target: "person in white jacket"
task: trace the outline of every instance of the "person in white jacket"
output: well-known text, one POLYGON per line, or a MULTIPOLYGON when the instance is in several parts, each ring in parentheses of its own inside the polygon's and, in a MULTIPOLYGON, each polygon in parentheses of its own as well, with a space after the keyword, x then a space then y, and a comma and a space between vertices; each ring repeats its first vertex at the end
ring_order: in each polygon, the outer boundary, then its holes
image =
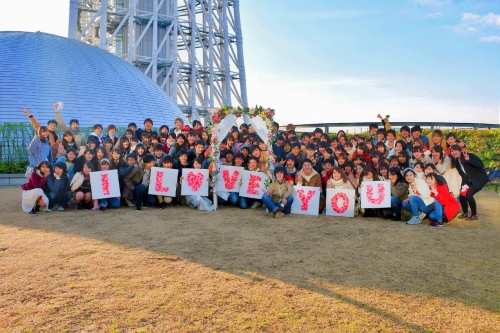
POLYGON ((409 197, 403 201, 402 208, 411 212, 412 218, 406 223, 412 225, 421 223, 427 214, 431 213, 434 209, 434 199, 431 195, 430 189, 424 180, 416 177, 416 172, 410 168, 406 168, 403 172, 405 179, 409 185, 409 197))

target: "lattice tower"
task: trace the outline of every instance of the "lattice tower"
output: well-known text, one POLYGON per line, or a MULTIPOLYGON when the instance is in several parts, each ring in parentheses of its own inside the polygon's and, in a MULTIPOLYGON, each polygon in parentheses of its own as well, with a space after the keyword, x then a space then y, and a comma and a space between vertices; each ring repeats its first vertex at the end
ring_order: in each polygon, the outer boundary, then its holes
POLYGON ((237 106, 248 106, 239 6, 239 0, 96 0, 92 1, 70 0, 70 7, 68 37, 94 45, 106 50, 125 60, 143 72, 161 87, 179 106, 183 112, 193 120, 207 114, 207 109, 224 105, 237 106))

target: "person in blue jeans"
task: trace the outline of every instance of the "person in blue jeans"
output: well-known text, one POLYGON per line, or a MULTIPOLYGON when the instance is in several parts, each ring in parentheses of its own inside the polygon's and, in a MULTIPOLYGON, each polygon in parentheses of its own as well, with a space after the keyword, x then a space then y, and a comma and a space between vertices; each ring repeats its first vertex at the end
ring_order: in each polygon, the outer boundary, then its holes
POLYGON ((62 162, 56 162, 54 166, 54 172, 47 176, 47 185, 46 194, 49 199, 49 203, 46 212, 52 211, 53 207, 57 204, 59 211, 63 211, 65 205, 66 207, 70 198, 69 185, 69 180, 68 176, 66 172, 66 163, 62 162))
POLYGON ((391 167, 388 172, 388 176, 391 183, 391 209, 389 209, 387 214, 382 218, 386 219, 390 219, 393 221, 401 221, 401 209, 402 203, 408 196, 408 185, 405 181, 402 176, 399 168, 395 167, 391 167))
MULTIPOLYGON (((110 198, 98 199, 98 209, 102 211, 103 211, 107 208, 111 208, 115 209, 120 207, 120 197, 112 197, 110 198)), ((110 161, 106 158, 104 158, 100 161, 101 171, 105 171, 109 170, 110 165, 110 161)))
POLYGON ((403 173, 405 178, 409 185, 409 197, 403 201, 402 205, 403 209, 411 212, 412 218, 406 222, 410 225, 420 224, 428 213, 429 215, 434 209, 434 199, 426 182, 422 179, 416 177, 416 172, 411 168, 406 168, 403 173))
POLYGON ((285 169, 279 165, 275 170, 275 179, 264 192, 262 199, 263 203, 269 211, 271 215, 276 218, 281 218, 286 214, 290 214, 291 208, 293 201, 293 186, 289 182, 284 179, 285 173, 285 169))

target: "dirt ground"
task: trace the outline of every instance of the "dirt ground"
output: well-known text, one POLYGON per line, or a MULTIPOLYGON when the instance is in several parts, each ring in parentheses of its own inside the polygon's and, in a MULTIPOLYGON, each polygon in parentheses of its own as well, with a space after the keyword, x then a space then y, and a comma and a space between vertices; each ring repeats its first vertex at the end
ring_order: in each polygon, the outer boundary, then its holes
POLYGON ((181 207, 170 207, 165 210, 146 208, 140 214, 129 208, 100 212, 67 210, 31 215, 22 212, 20 207, 21 189, 17 187, 1 187, 0 195, 0 332, 197 332, 201 331, 274 332, 500 332, 500 196, 493 192, 479 192, 479 221, 455 220, 443 228, 430 228, 426 224, 414 226, 373 218, 343 218, 291 215, 279 220, 270 218, 263 209, 245 210, 226 206, 209 213, 181 207))

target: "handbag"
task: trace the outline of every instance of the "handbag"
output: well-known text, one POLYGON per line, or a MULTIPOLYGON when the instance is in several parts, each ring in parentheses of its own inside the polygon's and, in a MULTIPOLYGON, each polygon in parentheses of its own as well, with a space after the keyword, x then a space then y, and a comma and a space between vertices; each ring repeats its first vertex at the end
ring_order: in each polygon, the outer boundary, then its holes
POLYGON ((28 166, 26 170, 25 175, 26 178, 30 178, 31 175, 33 171, 34 167, 32 166, 28 166))

